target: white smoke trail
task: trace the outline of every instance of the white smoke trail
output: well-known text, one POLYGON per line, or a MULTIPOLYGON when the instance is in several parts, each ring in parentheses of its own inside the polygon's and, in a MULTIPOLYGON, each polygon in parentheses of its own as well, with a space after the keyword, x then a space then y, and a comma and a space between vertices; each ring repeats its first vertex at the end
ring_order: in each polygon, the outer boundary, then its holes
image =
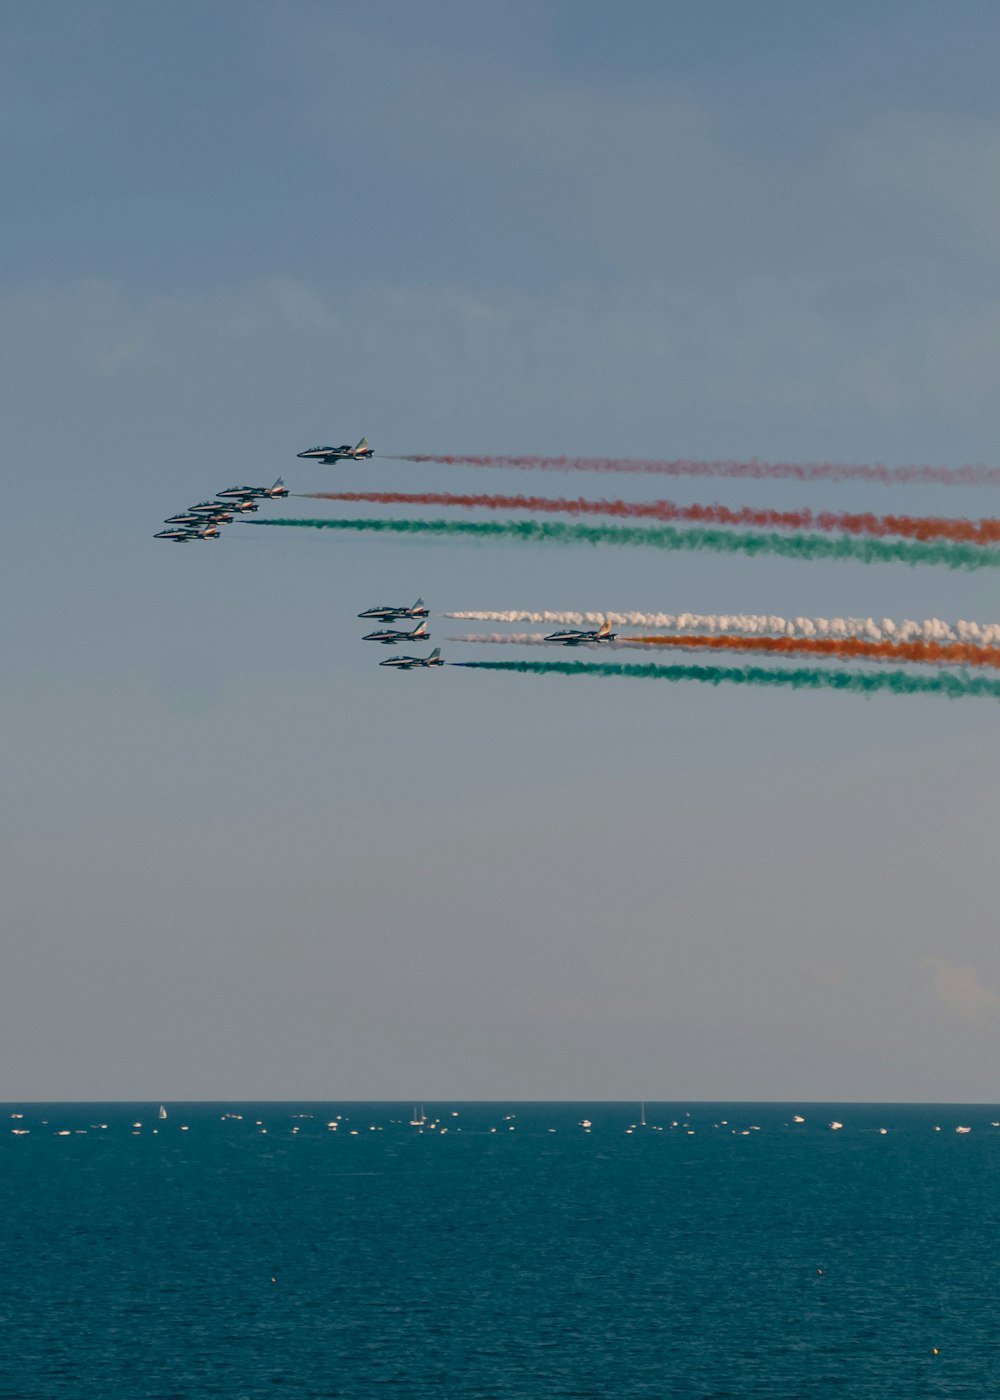
MULTIPOLYGON (((753 614, 713 615, 627 612, 517 611, 478 611, 446 612, 445 617, 454 619, 503 622, 523 622, 576 626, 599 625, 605 621, 620 626, 653 627, 667 631, 746 635, 751 636, 857 638, 873 641, 907 642, 911 641, 958 642, 985 645, 1000 645, 1000 623, 979 623, 963 620, 950 623, 934 618, 918 621, 848 617, 816 618, 753 614)), ((507 636, 495 636, 488 640, 515 640, 507 636)))
MULTIPOLYGON (((581 624, 592 615, 583 613, 557 612, 496 611, 473 611, 447 612, 442 615, 450 619, 504 622, 529 622, 536 623, 561 622, 581 624)), ((603 614, 594 616, 603 621, 603 614)))
POLYGON ((540 645, 545 643, 545 636, 539 633, 525 634, 472 634, 450 637, 446 641, 457 643, 502 643, 522 645, 540 645))

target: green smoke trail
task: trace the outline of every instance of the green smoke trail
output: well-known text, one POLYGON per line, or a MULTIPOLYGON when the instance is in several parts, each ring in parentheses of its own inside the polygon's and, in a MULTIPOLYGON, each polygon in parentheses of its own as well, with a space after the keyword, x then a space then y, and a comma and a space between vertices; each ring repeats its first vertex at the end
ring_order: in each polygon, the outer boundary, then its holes
POLYGON ((896 695, 935 694, 949 698, 978 697, 1000 698, 1000 680, 958 672, 941 672, 930 675, 917 675, 902 671, 865 671, 800 667, 788 670, 758 666, 732 667, 689 664, 661 665, 655 664, 591 663, 579 661, 474 661, 450 663, 457 667, 533 674, 582 675, 655 679, 673 681, 691 680, 716 686, 725 683, 813 690, 830 689, 865 695, 886 691, 896 695))
POLYGON ((754 556, 770 554, 801 560, 847 559, 870 563, 926 564, 969 569, 1000 566, 1000 551, 971 544, 849 537, 832 537, 806 534, 748 533, 715 528, 640 527, 620 525, 598 525, 530 520, 512 521, 419 520, 386 518, 364 519, 319 518, 311 519, 273 518, 246 522, 258 526, 514 540, 526 542, 574 543, 650 546, 666 550, 705 550, 754 556))

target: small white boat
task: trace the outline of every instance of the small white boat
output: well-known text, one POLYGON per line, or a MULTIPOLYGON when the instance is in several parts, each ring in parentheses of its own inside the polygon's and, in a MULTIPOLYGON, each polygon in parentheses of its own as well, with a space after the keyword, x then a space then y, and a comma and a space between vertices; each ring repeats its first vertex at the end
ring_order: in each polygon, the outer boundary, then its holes
POLYGON ((167 1119, 167 1112, 164 1105, 160 1104, 158 1112, 158 1117, 161 1121, 167 1119))

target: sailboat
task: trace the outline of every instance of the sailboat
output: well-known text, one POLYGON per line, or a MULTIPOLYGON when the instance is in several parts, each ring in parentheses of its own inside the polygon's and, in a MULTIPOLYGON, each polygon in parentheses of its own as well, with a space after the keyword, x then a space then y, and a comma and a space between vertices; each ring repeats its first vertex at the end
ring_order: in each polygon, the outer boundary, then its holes
POLYGON ((167 1112, 164 1105, 160 1104, 158 1112, 158 1117, 160 1120, 164 1120, 168 1118, 167 1112))

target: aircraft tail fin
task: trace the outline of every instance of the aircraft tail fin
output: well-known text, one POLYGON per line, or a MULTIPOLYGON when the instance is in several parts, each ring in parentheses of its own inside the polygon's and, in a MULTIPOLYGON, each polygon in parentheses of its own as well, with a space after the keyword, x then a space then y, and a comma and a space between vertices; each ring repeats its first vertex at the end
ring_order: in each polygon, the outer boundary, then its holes
POLYGON ((428 656, 428 661, 431 661, 439 659, 441 654, 441 650, 440 647, 435 647, 432 651, 429 657, 428 656))
POLYGON ((422 620, 419 623, 412 633, 413 637, 417 638, 421 638, 427 635, 427 622, 422 620))
POLYGON ((597 634, 600 638, 609 635, 611 630, 611 625, 609 621, 605 621, 601 626, 597 634))
POLYGON ((363 437, 359 442, 353 451, 357 452, 368 451, 369 445, 367 437, 363 437))

